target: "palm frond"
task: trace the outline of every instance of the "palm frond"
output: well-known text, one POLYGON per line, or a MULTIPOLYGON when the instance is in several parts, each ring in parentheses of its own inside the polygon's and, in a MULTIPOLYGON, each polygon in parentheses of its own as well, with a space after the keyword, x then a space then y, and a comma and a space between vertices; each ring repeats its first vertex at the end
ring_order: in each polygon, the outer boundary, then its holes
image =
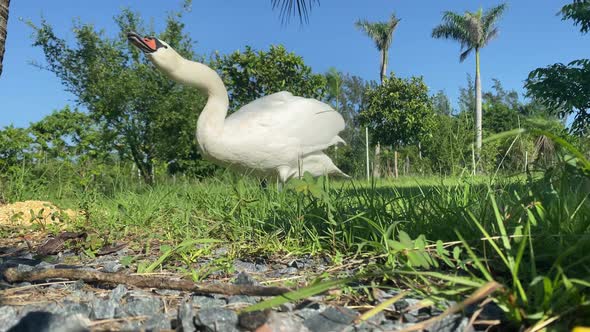
POLYGON ((474 49, 474 47, 470 47, 468 48, 460 54, 460 62, 462 62, 471 54, 474 49))
POLYGON ((484 43, 482 46, 482 47, 487 45, 490 41, 494 40, 498 36, 499 30, 497 27, 495 27, 490 31, 488 31, 486 35, 484 37, 484 43))
POLYGON ((507 8, 507 4, 501 4, 484 12, 483 9, 473 12, 466 11, 463 15, 449 11, 443 12, 442 23, 434 28, 432 32, 432 37, 450 39, 460 42, 461 46, 460 62, 464 61, 473 50, 483 47, 497 36, 498 30, 495 25, 496 23, 507 8))
POLYGON ((469 33, 465 28, 465 24, 458 25, 452 22, 446 22, 439 25, 433 29, 432 33, 432 37, 437 38, 442 38, 455 40, 461 43, 462 48, 470 42, 469 33))
POLYGON ((280 8, 280 18, 284 23, 289 21, 292 16, 297 16, 301 23, 307 23, 309 20, 309 14, 313 6, 320 3, 319 0, 271 0, 273 10, 280 8))
POLYGON ((489 9, 485 11, 482 17, 482 28, 485 34, 488 35, 488 30, 495 28, 495 25, 499 20, 507 9, 508 5, 505 3, 499 5, 489 9))
POLYGON ((395 21, 383 22, 376 22, 372 23, 365 20, 360 20, 355 23, 356 27, 361 31, 365 32, 366 35, 374 41, 376 48, 380 51, 387 49, 390 47, 392 40, 392 36, 394 31, 398 24, 399 20, 395 21))

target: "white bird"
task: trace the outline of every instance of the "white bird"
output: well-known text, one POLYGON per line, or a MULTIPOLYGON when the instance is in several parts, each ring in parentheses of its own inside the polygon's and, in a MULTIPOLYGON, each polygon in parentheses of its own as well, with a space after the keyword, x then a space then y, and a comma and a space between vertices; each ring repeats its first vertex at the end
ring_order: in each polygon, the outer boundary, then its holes
POLYGON ((205 158, 223 166, 242 171, 250 171, 263 176, 276 177, 283 183, 293 176, 301 177, 306 171, 315 176, 330 174, 347 177, 323 151, 329 147, 345 141, 337 135, 345 128, 343 117, 328 105, 315 99, 294 96, 289 92, 283 91, 254 100, 226 118, 229 105, 228 93, 222 80, 216 72, 204 64, 185 59, 165 42, 153 37, 142 37, 134 32, 129 32, 128 38, 132 44, 142 50, 156 67, 171 79, 184 85, 197 88, 208 95, 207 102, 198 119, 196 136, 199 148, 205 158))

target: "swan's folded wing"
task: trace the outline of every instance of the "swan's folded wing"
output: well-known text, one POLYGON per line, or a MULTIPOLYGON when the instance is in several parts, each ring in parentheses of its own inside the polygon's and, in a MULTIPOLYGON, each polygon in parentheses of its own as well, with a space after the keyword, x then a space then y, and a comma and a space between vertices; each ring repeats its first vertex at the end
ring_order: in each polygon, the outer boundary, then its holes
POLYGON ((345 128, 344 120, 340 114, 332 109, 329 105, 314 99, 293 96, 290 92, 279 92, 256 100, 246 105, 226 119, 226 129, 231 131, 245 133, 252 135, 268 135, 267 140, 284 139, 297 140, 300 147, 307 151, 317 148, 322 149, 339 141, 337 134, 345 128))

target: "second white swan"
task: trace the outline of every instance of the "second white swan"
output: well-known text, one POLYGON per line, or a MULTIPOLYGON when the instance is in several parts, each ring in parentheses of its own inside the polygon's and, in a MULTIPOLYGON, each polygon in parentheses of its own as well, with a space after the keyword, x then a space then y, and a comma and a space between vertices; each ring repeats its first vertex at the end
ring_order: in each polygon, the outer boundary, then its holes
POLYGON ((315 176, 331 174, 347 177, 323 151, 329 147, 344 142, 338 135, 346 126, 342 116, 328 105, 318 100, 294 96, 290 92, 283 91, 254 100, 226 118, 229 105, 228 93, 223 82, 217 73, 206 65, 185 59, 165 42, 153 37, 142 37, 136 33, 130 31, 128 38, 132 44, 142 50, 156 67, 171 79, 185 85, 195 87, 207 94, 207 102, 198 119, 196 136, 199 148, 204 157, 222 166, 245 171, 252 171, 263 176, 277 177, 283 183, 293 176, 302 176, 306 171, 315 176))

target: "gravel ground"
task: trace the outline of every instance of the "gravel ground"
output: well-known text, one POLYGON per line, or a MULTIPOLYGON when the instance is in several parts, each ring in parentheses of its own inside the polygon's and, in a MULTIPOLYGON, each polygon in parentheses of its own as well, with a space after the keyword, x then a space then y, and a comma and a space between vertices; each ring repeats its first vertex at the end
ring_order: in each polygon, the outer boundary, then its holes
MULTIPOLYGON (((445 308, 421 307, 419 299, 407 298, 400 300, 368 321, 358 324, 354 321, 364 308, 357 306, 346 306, 342 303, 330 303, 320 296, 300 302, 285 304, 274 310, 244 314, 238 314, 239 309, 263 300, 259 297, 239 295, 229 296, 216 295, 210 296, 174 290, 158 289, 142 289, 121 285, 108 286, 80 281, 49 281, 45 285, 28 283, 10 284, 3 280, 0 285, 0 331, 118 331, 256 331, 260 332, 281 331, 399 331, 441 314, 445 308)), ((305 275, 317 275, 332 269, 329 261, 322 259, 304 258, 280 262, 264 261, 252 262, 240 260, 233 261, 233 275, 212 275, 213 282, 229 282, 239 284, 255 284, 279 280, 297 281, 305 275)), ((56 260, 52 264, 35 259, 28 251, 9 248, 0 248, 0 273, 12 266, 21 271, 63 267, 63 263, 71 260, 76 254, 64 250, 55 256, 56 260)), ((460 314, 450 315, 428 327, 424 331, 484 331, 488 326, 470 324, 470 317, 478 308, 472 307, 460 314)), ((92 259, 83 258, 76 267, 111 273, 128 271, 121 262, 122 258, 130 254, 127 248, 92 259)), ((493 320, 502 319, 502 312, 492 304, 488 304, 478 315, 477 320, 493 320)), ((392 297, 396 293, 383 293, 381 301, 392 297)), ((228 252, 222 249, 215 251, 215 255, 223 255, 228 252)))

